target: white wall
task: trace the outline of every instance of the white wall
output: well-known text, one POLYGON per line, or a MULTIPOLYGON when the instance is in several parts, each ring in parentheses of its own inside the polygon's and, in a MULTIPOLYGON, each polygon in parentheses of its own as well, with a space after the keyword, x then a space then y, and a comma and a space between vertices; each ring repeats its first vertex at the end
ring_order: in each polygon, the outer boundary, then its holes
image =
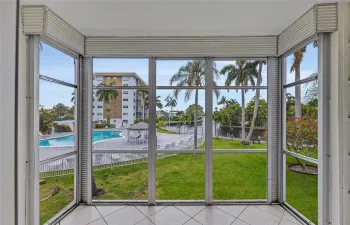
POLYGON ((15 164, 14 153, 14 128, 15 116, 14 118, 15 86, 15 49, 16 39, 15 35, 16 27, 16 5, 14 1, 9 2, 0 2, 0 103, 1 107, 0 114, 0 190, 0 225, 14 224, 15 212, 15 172, 14 168, 15 164))

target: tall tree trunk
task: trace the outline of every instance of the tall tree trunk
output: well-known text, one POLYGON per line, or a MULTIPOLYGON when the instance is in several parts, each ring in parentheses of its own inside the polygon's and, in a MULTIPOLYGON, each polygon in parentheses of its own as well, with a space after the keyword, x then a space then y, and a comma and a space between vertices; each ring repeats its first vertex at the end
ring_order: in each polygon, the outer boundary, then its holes
POLYGON ((197 149, 198 145, 197 147, 197 123, 198 111, 197 113, 198 107, 198 89, 196 89, 195 96, 195 105, 194 120, 194 149, 197 149))
MULTIPOLYGON (((295 87, 295 117, 300 118, 301 118, 302 114, 301 109, 301 87, 302 86, 298 85, 296 86, 295 87)), ((295 71, 295 81, 299 81, 300 79, 300 64, 296 66, 295 71)))
POLYGON ((242 132, 241 139, 242 141, 245 140, 245 94, 243 88, 242 91, 242 132))
MULTIPOLYGON (((260 89, 256 89, 255 102, 253 114, 253 116, 250 127, 249 132, 245 140, 246 141, 250 141, 251 138, 254 130, 255 124, 256 119, 259 105, 260 95, 260 89)), ((261 76, 263 63, 260 60, 259 66, 257 82, 257 86, 259 87, 261 83, 261 76)))

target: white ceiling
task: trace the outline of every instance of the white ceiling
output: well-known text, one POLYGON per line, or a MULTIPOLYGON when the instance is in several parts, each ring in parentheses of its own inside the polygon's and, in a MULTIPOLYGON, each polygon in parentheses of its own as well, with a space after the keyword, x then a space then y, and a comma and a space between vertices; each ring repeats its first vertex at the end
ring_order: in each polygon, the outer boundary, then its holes
POLYGON ((322 2, 336 2, 328 0, 21 0, 22 4, 38 4, 45 5, 49 7, 83 34, 89 36, 235 36, 258 35, 277 35, 292 23, 313 5, 322 2))

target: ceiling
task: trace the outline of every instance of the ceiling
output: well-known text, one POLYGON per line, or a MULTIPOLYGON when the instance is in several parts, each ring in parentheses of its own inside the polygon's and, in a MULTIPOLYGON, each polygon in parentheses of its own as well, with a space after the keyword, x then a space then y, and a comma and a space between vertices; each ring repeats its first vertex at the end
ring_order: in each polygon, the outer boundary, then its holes
POLYGON ((277 35, 296 20, 312 6, 317 3, 330 2, 336 2, 328 0, 21 0, 21 4, 37 4, 46 5, 54 11, 74 27, 86 36, 237 36, 260 35, 277 35))

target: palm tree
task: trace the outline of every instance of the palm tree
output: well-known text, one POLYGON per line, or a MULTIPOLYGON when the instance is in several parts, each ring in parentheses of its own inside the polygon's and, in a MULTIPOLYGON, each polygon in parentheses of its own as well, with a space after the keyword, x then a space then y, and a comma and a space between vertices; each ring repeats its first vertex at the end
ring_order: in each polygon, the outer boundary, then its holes
MULTIPOLYGON (((201 60, 194 60, 192 61, 188 61, 186 65, 180 67, 177 73, 172 76, 170 80, 170 85, 176 84, 176 86, 191 86, 200 87, 205 85, 205 61, 201 60)), ((195 91, 195 104, 196 108, 194 114, 194 148, 197 149, 197 134, 198 100, 198 88, 195 91)), ((213 81, 213 85, 216 86, 215 80, 219 78, 219 72, 216 68, 216 64, 213 62, 213 75, 214 79, 213 81)), ((185 93, 185 103, 189 100, 193 92, 193 89, 187 89, 185 93)), ((181 91, 181 89, 177 89, 173 92, 176 99, 178 98, 178 95, 181 91)), ((219 95, 219 90, 214 89, 217 99, 219 95)))
MULTIPOLYGON (((292 65, 290 71, 291 72, 295 71, 295 81, 301 80, 300 79, 300 66, 303 59, 303 56, 306 51, 306 47, 304 47, 299 50, 295 52, 294 53, 294 57, 292 63, 292 65)), ((298 86, 295 86, 295 117, 297 118, 301 118, 301 89, 300 85, 296 85, 298 86)))
POLYGON ((72 95, 71 100, 71 102, 75 103, 75 92, 72 92, 71 95, 72 95))
MULTIPOLYGON (((107 121, 108 121, 110 109, 109 102, 110 104, 110 101, 116 100, 116 99, 118 96, 118 91, 114 89, 99 89, 96 93, 96 95, 98 99, 98 101, 102 102, 103 101, 107 106, 106 112, 108 112, 107 117, 107 121)), ((109 87, 114 86, 116 86, 116 84, 114 81, 109 83, 102 82, 99 86, 109 87)))
MULTIPOLYGON (((255 121, 256 121, 259 104, 260 93, 260 89, 256 89, 255 99, 255 103, 254 108, 253 115, 249 131, 247 136, 245 140, 246 142, 250 141, 255 125, 255 121)), ((258 64, 258 74, 256 86, 258 87, 261 85, 262 79, 262 69, 263 65, 266 65, 266 61, 262 60, 264 61, 259 61, 255 62, 258 64)))
MULTIPOLYGON (((237 60, 235 65, 231 64, 224 67, 222 69, 220 73, 223 75, 227 75, 227 77, 225 83, 226 86, 230 86, 232 82, 235 82, 235 86, 247 86, 250 84, 255 87, 255 80, 257 77, 256 62, 247 61, 243 60, 237 60)), ((246 90, 242 89, 242 137, 242 141, 245 140, 245 94, 246 90)))
POLYGON ((177 100, 173 97, 168 96, 165 100, 167 103, 165 106, 166 107, 170 107, 169 118, 169 125, 170 127, 170 123, 171 113, 173 109, 174 106, 175 108, 177 104, 177 100))

